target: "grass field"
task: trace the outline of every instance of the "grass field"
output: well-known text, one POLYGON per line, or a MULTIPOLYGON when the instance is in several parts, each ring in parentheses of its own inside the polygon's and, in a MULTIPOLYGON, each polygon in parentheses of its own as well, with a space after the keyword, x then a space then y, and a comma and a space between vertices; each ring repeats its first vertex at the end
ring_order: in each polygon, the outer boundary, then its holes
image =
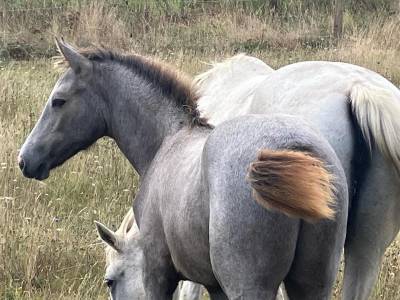
MULTIPOLYGON (((43 12, 35 22, 35 16, 12 12, 0 19, 2 31, 0 50, 0 299, 107 299, 106 289, 102 285, 104 268, 103 247, 98 241, 93 222, 99 220, 115 228, 131 204, 138 182, 135 172, 110 139, 103 139, 87 151, 79 154, 63 166, 54 171, 48 180, 41 182, 24 179, 16 164, 18 149, 35 123, 48 96, 59 74, 53 67, 51 57, 55 52, 52 40, 54 34, 61 34, 80 45, 95 43, 156 56, 169 62, 192 75, 208 69, 204 63, 228 57, 238 52, 246 52, 262 59, 274 68, 290 63, 303 60, 336 60, 358 64, 379 72, 399 86, 400 82, 400 21, 398 17, 375 13, 361 19, 352 13, 345 14, 345 35, 342 41, 333 41, 329 35, 330 19, 328 15, 311 11, 290 17, 280 18, 266 14, 260 15, 240 9, 232 10, 222 7, 212 11, 198 10, 194 13, 178 17, 155 14, 146 18, 127 21, 118 10, 101 3, 90 3, 85 6, 68 10, 49 16, 43 12)), ((400 300, 400 241, 396 241, 387 251, 380 276, 372 299, 400 300)), ((340 284, 335 292, 336 299, 340 291, 340 284)))

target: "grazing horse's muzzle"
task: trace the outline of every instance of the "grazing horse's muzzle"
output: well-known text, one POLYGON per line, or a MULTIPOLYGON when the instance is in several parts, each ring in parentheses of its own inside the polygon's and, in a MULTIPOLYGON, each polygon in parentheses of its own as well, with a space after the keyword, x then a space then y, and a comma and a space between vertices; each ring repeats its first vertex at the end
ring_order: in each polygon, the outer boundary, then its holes
POLYGON ((24 176, 28 178, 33 178, 39 180, 43 180, 48 178, 50 170, 49 166, 46 163, 38 161, 34 156, 26 155, 22 151, 18 157, 18 164, 24 176))
POLYGON ((25 163, 22 157, 20 156, 18 156, 18 165, 21 171, 23 171, 25 166, 25 163))

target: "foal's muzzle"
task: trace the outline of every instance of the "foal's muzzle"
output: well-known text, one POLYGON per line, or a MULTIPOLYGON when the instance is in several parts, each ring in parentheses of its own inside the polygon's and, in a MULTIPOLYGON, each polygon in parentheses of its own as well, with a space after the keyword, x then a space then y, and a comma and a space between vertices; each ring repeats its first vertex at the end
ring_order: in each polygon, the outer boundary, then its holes
POLYGON ((34 159, 30 159, 21 153, 18 157, 18 164, 20 169, 25 177, 29 178, 33 178, 39 180, 43 180, 49 177, 49 168, 46 163, 41 163, 38 161, 34 159))

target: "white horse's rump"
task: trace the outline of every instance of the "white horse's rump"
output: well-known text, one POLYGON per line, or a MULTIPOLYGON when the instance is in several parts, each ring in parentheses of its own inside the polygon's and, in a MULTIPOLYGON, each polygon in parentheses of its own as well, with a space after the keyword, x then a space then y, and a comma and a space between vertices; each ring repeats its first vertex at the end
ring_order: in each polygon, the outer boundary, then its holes
POLYGON ((364 68, 350 64, 334 62, 302 62, 289 65, 274 71, 264 64, 264 71, 259 69, 263 65, 256 59, 240 55, 215 65, 212 69, 196 78, 201 94, 198 105, 201 113, 211 124, 216 125, 226 120, 245 114, 287 113, 303 117, 319 129, 332 145, 342 163, 351 187, 353 178, 352 165, 355 138, 351 118, 348 112, 349 102, 355 118, 371 151, 371 170, 363 170, 367 173, 364 185, 353 187, 358 190, 358 204, 351 212, 353 219, 349 220, 346 250, 346 263, 344 299, 367 299, 376 279, 381 258, 387 246, 398 233, 400 226, 398 219, 400 213, 398 180, 393 171, 400 173, 400 90, 379 74, 364 68), (380 152, 387 158, 387 162, 380 160, 380 152))

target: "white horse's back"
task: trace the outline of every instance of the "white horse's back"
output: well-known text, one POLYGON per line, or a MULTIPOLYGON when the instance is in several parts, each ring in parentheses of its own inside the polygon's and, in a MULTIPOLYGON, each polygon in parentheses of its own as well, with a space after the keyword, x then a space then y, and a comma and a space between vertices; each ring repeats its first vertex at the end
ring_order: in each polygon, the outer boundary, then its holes
POLYGON ((229 85, 233 86, 241 83, 249 77, 263 75, 273 72, 273 69, 262 61, 254 57, 248 56, 244 54, 239 54, 220 62, 211 64, 212 68, 207 71, 196 76, 196 81, 201 88, 208 91, 211 86, 216 86, 220 84, 229 85))

